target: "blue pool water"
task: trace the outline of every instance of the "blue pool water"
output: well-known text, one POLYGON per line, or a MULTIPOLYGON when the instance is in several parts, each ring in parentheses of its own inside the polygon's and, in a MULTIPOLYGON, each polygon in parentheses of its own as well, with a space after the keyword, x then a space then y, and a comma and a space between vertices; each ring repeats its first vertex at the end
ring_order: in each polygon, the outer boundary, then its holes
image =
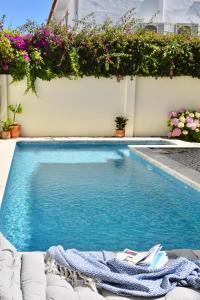
POLYGON ((96 143, 92 144, 62 143, 26 143, 22 142, 17 144, 1 211, 0 218, 1 231, 20 251, 45 250, 52 245, 61 244, 66 248, 77 248, 81 250, 118 250, 126 248, 138 249, 145 249, 157 243, 162 243, 165 248, 200 248, 200 193, 153 166, 129 150, 126 144, 110 144, 96 143))

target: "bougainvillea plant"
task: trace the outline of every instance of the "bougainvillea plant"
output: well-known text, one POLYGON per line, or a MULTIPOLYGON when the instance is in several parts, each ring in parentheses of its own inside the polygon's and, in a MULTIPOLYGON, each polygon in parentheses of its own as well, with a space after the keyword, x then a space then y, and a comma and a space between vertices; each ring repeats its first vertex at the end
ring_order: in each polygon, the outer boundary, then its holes
POLYGON ((77 23, 72 27, 67 27, 64 25, 51 24, 34 27, 34 23, 29 22, 28 26, 23 27, 23 31, 15 30, 5 30, 0 25, 0 74, 10 74, 15 82, 27 78, 27 90, 35 90, 35 81, 38 77, 43 80, 50 80, 54 78, 66 77, 73 79, 84 76, 107 77, 115 77, 120 81, 125 76, 151 76, 156 77, 190 76, 200 78, 200 70, 199 66, 200 56, 200 38, 191 36, 170 34, 163 35, 156 33, 147 32, 139 27, 139 21, 135 19, 134 15, 129 11, 120 21, 115 24, 108 20, 101 25, 97 25, 94 21, 90 22, 85 19, 77 23), (23 33, 29 28, 29 33, 23 33))
POLYGON ((179 138, 187 141, 191 141, 200 142, 200 109, 199 111, 189 110, 182 110, 178 111, 173 111, 169 113, 168 125, 170 130, 168 134, 169 139, 170 138, 179 138))

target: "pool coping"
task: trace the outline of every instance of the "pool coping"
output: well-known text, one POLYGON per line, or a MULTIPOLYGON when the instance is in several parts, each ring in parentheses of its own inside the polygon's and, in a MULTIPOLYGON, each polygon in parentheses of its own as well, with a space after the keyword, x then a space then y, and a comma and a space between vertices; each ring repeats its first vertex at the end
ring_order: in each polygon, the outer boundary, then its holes
POLYGON ((9 173, 15 149, 16 141, 11 139, 9 140, 3 140, 5 141, 0 140, 0 208, 2 202, 5 189, 9 173))
POLYGON ((192 169, 192 168, 185 166, 178 162, 168 157, 164 156, 158 152, 154 152, 150 149, 151 147, 143 149, 134 149, 130 144, 129 149, 150 163, 151 163, 160 169, 184 183, 189 186, 200 192, 200 173, 197 171, 192 169))
POLYGON ((52 141, 59 142, 67 142, 74 141, 79 142, 83 141, 87 142, 96 141, 104 141, 111 142, 122 141, 126 142, 131 141, 155 141, 155 145, 131 145, 137 148, 144 148, 153 147, 158 148, 156 147, 165 148, 183 147, 188 148, 196 148, 196 147, 200 148, 200 143, 187 142, 185 141, 175 139, 171 140, 166 138, 160 137, 126 137, 122 138, 110 137, 21 137, 16 140, 16 142, 20 141, 29 142, 27 141, 38 142, 52 141), (157 140, 158 141, 165 141, 170 143, 166 145, 156 145, 157 140))
POLYGON ((61 142, 65 142, 76 141, 78 142, 83 141, 87 142, 96 141, 102 141, 113 142, 122 141, 122 140, 126 142, 131 141, 142 141, 140 140, 147 141, 155 141, 155 145, 130 145, 130 148, 140 148, 138 149, 145 148, 174 148, 180 147, 189 148, 193 148, 200 147, 200 144, 186 142, 174 139, 175 140, 171 140, 159 137, 127 137, 123 138, 107 137, 23 137, 16 139, 4 140, 0 139, 0 208, 2 202, 7 181, 14 153, 15 147, 17 142, 46 142, 50 141, 61 142), (172 143, 168 145, 156 145, 156 141, 162 141, 162 140, 172 143))

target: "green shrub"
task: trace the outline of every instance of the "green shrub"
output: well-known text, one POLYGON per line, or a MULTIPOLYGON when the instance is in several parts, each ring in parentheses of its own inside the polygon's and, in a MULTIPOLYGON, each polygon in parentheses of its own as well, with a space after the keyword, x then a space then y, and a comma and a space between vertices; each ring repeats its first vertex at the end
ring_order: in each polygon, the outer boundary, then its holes
POLYGON ((76 26, 71 29, 64 26, 53 24, 32 30, 33 33, 24 35, 16 32, 1 32, 0 39, 0 73, 11 74, 14 81, 21 80, 26 77, 27 79, 27 89, 34 89, 34 83, 37 77, 47 81, 57 77, 77 78, 85 76, 104 77, 108 78, 115 76, 120 79, 124 76, 151 76, 156 78, 160 77, 189 76, 200 78, 200 38, 183 34, 181 35, 169 34, 163 35, 142 30, 137 30, 136 22, 129 15, 129 20, 124 20, 118 25, 114 25, 107 21, 103 25, 99 26, 95 24, 91 27, 86 23, 82 22, 80 27, 76 26))

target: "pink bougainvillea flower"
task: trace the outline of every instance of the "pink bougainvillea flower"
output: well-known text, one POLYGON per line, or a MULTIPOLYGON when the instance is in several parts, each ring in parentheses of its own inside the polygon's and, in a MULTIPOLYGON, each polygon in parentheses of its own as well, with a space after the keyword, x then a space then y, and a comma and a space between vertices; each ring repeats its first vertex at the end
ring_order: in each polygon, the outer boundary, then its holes
POLYGON ((56 36, 56 38, 55 36, 53 40, 54 42, 57 46, 62 46, 62 44, 63 44, 61 39, 60 38, 56 36))
POLYGON ((7 71, 9 67, 8 64, 4 63, 3 64, 2 66, 4 71, 7 71))
POLYGON ((26 62, 29 62, 30 60, 30 59, 28 55, 29 54, 24 54, 23 57, 26 62))
POLYGON ((30 34, 27 34, 23 36, 24 40, 31 40, 33 36, 33 35, 29 33, 30 34))
POLYGON ((173 126, 177 126, 179 122, 179 119, 175 118, 174 117, 171 121, 171 125, 173 126))
POLYGON ((172 137, 179 137, 180 136, 182 132, 180 128, 175 128, 172 132, 172 137))
POLYGON ((49 29, 48 28, 44 28, 42 31, 43 34, 45 34, 43 35, 47 37, 50 36, 51 33, 49 29))
POLYGON ((25 41, 23 37, 24 36, 12 36, 8 34, 5 34, 5 37, 10 40, 11 44, 12 42, 13 47, 19 50, 26 50, 27 48, 26 42, 25 41))

